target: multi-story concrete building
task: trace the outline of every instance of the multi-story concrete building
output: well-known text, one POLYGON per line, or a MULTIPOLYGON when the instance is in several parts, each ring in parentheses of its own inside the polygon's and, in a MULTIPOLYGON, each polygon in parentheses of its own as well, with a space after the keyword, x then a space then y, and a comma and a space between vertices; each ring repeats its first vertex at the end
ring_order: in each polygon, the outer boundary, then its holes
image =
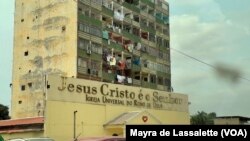
POLYGON ((170 62, 169 39, 169 14, 168 3, 163 0, 16 0, 15 7, 15 23, 13 63, 12 102, 12 110, 11 115, 13 119, 18 118, 44 116, 47 82, 47 74, 56 74, 67 77, 79 78, 118 84, 120 88, 126 85, 165 91, 170 91, 171 87, 170 62))
POLYGON ((151 124, 190 124, 187 95, 169 92, 171 88, 169 37, 169 16, 168 3, 163 0, 16 0, 15 21, 12 97, 11 120, 0 121, 0 132, 5 139, 33 137, 50 137, 59 141, 69 141, 78 138, 94 136, 110 136, 114 135, 125 136, 126 125, 151 124))

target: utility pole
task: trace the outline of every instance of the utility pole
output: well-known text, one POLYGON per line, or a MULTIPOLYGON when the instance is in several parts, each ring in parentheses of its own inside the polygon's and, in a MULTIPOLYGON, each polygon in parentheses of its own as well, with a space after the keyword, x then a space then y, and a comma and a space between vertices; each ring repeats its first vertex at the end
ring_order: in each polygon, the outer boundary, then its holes
POLYGON ((74 141, 76 140, 76 116, 77 110, 75 110, 73 114, 74 115, 74 119, 73 120, 74 124, 73 135, 74 141))

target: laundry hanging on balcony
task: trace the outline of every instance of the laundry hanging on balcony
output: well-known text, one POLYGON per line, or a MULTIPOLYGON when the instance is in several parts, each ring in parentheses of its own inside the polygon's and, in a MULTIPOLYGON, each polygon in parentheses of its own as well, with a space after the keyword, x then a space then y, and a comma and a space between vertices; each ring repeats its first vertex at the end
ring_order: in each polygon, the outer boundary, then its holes
POLYGON ((108 40, 109 39, 109 35, 108 31, 103 31, 103 38, 108 40))
POLYGON ((118 83, 123 83, 125 81, 126 77, 125 76, 117 75, 117 79, 118 83))
POLYGON ((114 18, 118 20, 123 21, 124 17, 124 14, 121 13, 120 10, 115 10, 114 13, 114 18))
POLYGON ((132 78, 127 77, 127 82, 130 84, 132 84, 132 78))

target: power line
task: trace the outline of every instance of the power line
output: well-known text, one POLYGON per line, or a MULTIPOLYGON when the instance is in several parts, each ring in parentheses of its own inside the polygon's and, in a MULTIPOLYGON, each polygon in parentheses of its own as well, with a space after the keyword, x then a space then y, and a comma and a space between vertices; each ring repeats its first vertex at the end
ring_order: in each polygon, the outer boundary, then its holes
MULTIPOLYGON (((192 56, 185 53, 179 50, 173 48, 169 48, 172 50, 187 57, 192 59, 203 64, 208 66, 216 70, 218 70, 216 66, 215 68, 215 66, 205 62, 192 56)), ((249 81, 250 83, 250 79, 240 76, 237 77, 246 81, 249 81)))

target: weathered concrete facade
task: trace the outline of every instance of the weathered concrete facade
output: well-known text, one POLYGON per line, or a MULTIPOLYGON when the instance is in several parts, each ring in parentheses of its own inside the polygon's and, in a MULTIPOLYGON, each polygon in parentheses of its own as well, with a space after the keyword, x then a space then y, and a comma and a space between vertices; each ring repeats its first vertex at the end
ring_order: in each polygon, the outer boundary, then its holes
POLYGON ((76 64, 77 42, 77 3, 72 0, 16 0, 15 7, 15 24, 13 61, 12 110, 11 115, 13 119, 18 118, 39 116, 43 116, 44 112, 44 104, 45 96, 44 91, 45 79, 44 74, 55 74, 67 76, 76 76, 76 64))

